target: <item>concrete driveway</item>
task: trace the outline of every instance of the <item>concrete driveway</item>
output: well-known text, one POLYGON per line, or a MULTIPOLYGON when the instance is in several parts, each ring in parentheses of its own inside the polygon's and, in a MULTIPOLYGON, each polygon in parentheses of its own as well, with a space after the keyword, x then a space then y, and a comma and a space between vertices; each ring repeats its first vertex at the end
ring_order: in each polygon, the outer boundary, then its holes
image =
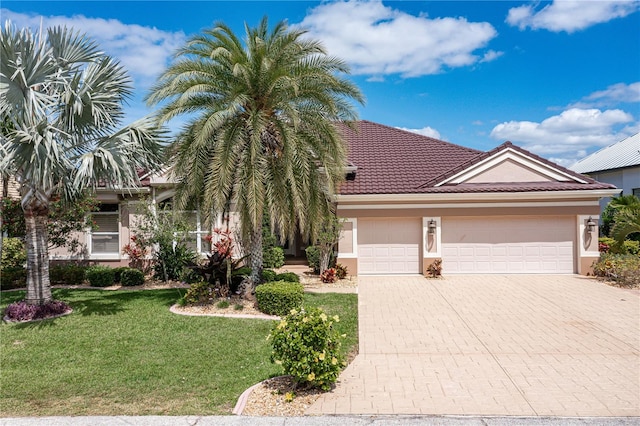
POLYGON ((359 318, 360 354, 342 374, 335 390, 325 395, 307 410, 307 414, 421 414, 446 415, 571 416, 640 416, 640 292, 611 287, 585 277, 558 275, 465 275, 430 281, 421 276, 403 277, 359 277, 359 318))

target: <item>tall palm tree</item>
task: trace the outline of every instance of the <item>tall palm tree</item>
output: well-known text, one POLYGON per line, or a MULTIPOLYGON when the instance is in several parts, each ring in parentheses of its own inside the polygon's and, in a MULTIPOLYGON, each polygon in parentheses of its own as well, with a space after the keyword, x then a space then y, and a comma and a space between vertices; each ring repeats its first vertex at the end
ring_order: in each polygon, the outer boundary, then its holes
POLYGON ((335 125, 336 121, 350 121, 358 118, 351 101, 363 102, 363 96, 355 85, 339 74, 349 73, 345 62, 327 55, 320 42, 304 38, 305 31, 288 28, 284 21, 269 30, 266 16, 256 28, 250 28, 245 24, 245 41, 241 41, 228 26, 220 23, 189 40, 177 53, 177 61, 166 70, 148 97, 149 104, 165 103, 158 114, 163 122, 183 114, 189 120, 171 148, 173 172, 179 182, 177 199, 179 206, 196 199, 204 213, 222 213, 230 201, 238 214, 243 240, 248 243, 253 285, 259 282, 262 269, 262 213, 269 213, 272 228, 277 228, 283 236, 292 239, 298 223, 304 234, 310 233, 314 224, 330 212, 329 200, 343 178, 346 155, 345 145, 335 125))
POLYGON ((154 167, 160 160, 162 132, 153 119, 144 119, 122 128, 118 127, 123 117, 122 103, 131 93, 131 81, 122 67, 110 57, 99 51, 95 43, 84 35, 62 27, 53 28, 35 33, 28 29, 17 29, 8 21, 2 29, 0 41, 0 111, 2 118, 10 121, 10 129, 0 135, 0 175, 14 175, 20 187, 21 203, 26 220, 27 276, 27 303, 42 304, 52 299, 48 271, 47 216, 51 199, 55 196, 71 201, 89 187, 95 187, 98 181, 117 188, 127 188, 138 183, 137 171, 144 167, 154 167))

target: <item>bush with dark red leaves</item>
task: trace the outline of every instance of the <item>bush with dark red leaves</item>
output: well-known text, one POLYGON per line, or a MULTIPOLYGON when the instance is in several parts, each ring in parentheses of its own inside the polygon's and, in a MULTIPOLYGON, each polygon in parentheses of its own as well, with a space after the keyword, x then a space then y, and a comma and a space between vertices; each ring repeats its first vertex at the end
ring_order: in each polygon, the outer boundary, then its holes
POLYGON ((71 310, 70 306, 61 301, 52 301, 42 305, 32 305, 28 304, 24 301, 18 301, 7 306, 4 317, 6 320, 14 322, 29 321, 33 320, 50 318, 58 316, 68 312, 71 310))

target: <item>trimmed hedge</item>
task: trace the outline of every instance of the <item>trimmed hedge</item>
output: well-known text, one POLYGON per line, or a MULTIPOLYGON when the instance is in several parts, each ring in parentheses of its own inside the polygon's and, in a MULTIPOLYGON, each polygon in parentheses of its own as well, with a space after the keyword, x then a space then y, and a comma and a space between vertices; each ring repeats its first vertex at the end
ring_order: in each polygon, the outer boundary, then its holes
POLYGON ((49 275, 51 284, 60 285, 82 285, 84 280, 87 267, 74 264, 65 264, 61 265, 54 265, 49 268, 49 275))
POLYGON ((121 271, 121 275, 120 280, 122 286, 140 286, 144 284, 144 273, 138 269, 130 268, 126 268, 121 271))
POLYGON ((278 268, 283 266, 285 262, 285 258, 284 251, 281 247, 276 246, 267 249, 263 251, 263 263, 265 267, 270 268, 278 268))
POLYGON ((259 285, 256 289, 255 294, 257 302, 257 306, 260 311, 270 315, 276 315, 283 316, 288 314, 293 309, 301 308, 303 301, 304 289, 301 284, 282 281, 276 281, 259 285))
POLYGON ((7 267, 2 269, 0 275, 0 290, 7 290, 26 287, 26 280, 27 276, 26 269, 21 267, 7 267))
POLYGON ((274 280, 272 281, 282 281, 298 283, 300 280, 298 275, 292 272, 284 272, 276 275, 274 280))
POLYGON ((273 270, 269 269, 263 269, 262 276, 262 281, 266 283, 276 281, 276 275, 277 275, 273 270))
POLYGON ((115 281, 114 269, 106 266, 91 266, 86 271, 86 278, 89 282, 91 286, 96 287, 107 287, 113 285, 115 281))
POLYGON ((124 266, 119 267, 113 268, 114 274, 114 283, 121 283, 121 276, 123 271, 130 269, 131 268, 124 266))

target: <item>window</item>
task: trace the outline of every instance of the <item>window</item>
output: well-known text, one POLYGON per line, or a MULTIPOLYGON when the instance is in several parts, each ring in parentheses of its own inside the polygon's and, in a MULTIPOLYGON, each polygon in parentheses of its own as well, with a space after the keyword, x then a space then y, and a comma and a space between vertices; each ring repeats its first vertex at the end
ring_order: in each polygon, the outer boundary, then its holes
MULTIPOLYGON (((207 238, 210 234, 210 231, 204 227, 203 218, 198 210, 180 211, 173 211, 172 208, 173 201, 171 197, 158 203, 158 213, 166 215, 166 220, 172 221, 177 212, 180 222, 185 221, 187 226, 187 234, 184 242, 187 247, 197 253, 202 254, 211 254, 211 241, 207 238)), ((183 240, 182 235, 180 240, 183 240)))
POLYGON ((640 188, 633 188, 632 190, 632 194, 635 196, 640 198, 640 188))
POLYGON ((189 236, 186 242, 186 246, 197 253, 208 254, 211 252, 211 244, 207 237, 210 233, 206 230, 202 231, 202 226, 200 214, 198 211, 192 211, 188 212, 185 212, 186 219, 189 227, 189 236))
POLYGON ((119 231, 119 204, 101 204, 97 212, 92 213, 93 220, 96 225, 96 229, 90 231, 90 248, 91 254, 120 254, 119 231))

